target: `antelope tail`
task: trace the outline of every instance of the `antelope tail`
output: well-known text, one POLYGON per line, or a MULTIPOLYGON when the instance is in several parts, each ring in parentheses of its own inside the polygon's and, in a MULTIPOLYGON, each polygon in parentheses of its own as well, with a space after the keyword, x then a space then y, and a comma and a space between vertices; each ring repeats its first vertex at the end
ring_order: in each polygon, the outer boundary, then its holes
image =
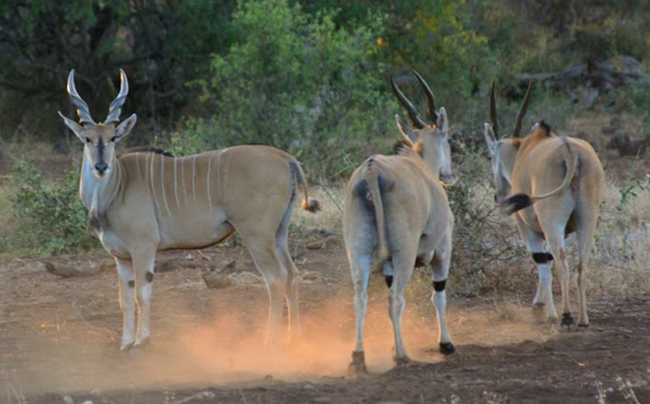
POLYGON ((294 169, 295 173, 300 184, 303 190, 304 195, 303 200, 301 206, 303 210, 308 211, 312 213, 316 213, 322 210, 322 205, 318 201, 308 197, 308 189, 307 184, 304 173, 300 165, 297 161, 293 160, 290 163, 294 169))
POLYGON ((380 266, 389 258, 390 254, 388 249, 385 225, 385 217, 383 204, 379 186, 378 174, 370 167, 366 172, 366 181, 372 200, 375 211, 378 241, 378 247, 377 251, 378 265, 380 266))
POLYGON ((503 207, 508 208, 507 214, 511 214, 525 208, 531 206, 538 201, 552 197, 565 191, 569 186, 575 174, 578 165, 579 155, 575 154, 572 158, 568 158, 564 159, 564 162, 567 166, 566 174, 560 186, 550 192, 540 195, 530 195, 523 193, 513 195, 500 204, 503 207))

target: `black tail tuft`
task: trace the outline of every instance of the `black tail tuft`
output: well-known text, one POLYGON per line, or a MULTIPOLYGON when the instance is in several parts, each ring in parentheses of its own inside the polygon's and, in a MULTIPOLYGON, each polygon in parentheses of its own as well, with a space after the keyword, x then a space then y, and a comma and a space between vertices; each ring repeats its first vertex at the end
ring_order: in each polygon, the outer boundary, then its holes
POLYGON ((316 213, 320 211, 322 211, 322 205, 318 201, 311 198, 308 198, 308 200, 302 202, 302 206, 301 206, 303 210, 308 211, 312 213, 316 213))
POLYGON ((529 195, 521 193, 522 194, 517 194, 510 197, 504 201, 501 205, 503 207, 507 207, 508 209, 507 214, 509 215, 523 209, 533 205, 533 201, 531 199, 529 195))

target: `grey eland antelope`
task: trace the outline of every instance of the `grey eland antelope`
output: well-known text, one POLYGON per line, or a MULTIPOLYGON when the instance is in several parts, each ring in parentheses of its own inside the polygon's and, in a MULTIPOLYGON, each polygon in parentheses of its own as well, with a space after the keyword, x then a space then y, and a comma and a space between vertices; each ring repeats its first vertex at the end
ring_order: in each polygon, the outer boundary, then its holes
POLYGON ((566 261, 565 237, 576 232, 578 245, 578 296, 579 306, 578 327, 587 327, 589 323, 585 290, 586 276, 589 256, 599 213, 599 207, 604 191, 604 172, 600 160, 588 142, 570 137, 558 137, 544 121, 537 123, 526 137, 520 138, 522 120, 528 105, 532 85, 531 81, 515 124, 512 138, 499 138, 494 83, 490 91, 490 114, 492 125, 485 123, 484 134, 488 147, 496 191, 495 200, 502 206, 509 208, 509 213, 515 213, 516 224, 538 269, 538 286, 532 308, 541 313, 545 305, 550 322, 557 322, 558 318, 553 301, 551 264, 554 262, 559 273, 562 293, 562 312, 561 329, 568 331, 577 329, 571 313, 570 298, 570 274, 566 261))
POLYGON ((126 74, 120 68, 121 82, 119 94, 111 104, 107 119, 102 123, 95 123, 86 104, 75 88, 73 69, 68 76, 67 90, 80 118, 78 123, 60 114, 65 123, 84 144, 80 189, 81 200, 90 212, 89 224, 95 228, 104 247, 115 259, 120 282, 119 295, 123 318, 122 350, 143 346, 150 337, 150 310, 154 273, 154 262, 157 251, 173 249, 197 249, 217 244, 237 231, 250 252, 266 283, 270 302, 266 341, 276 341, 281 335, 284 298, 288 306, 290 335, 300 335, 297 271, 289 253, 287 235, 298 183, 305 193, 301 208, 314 213, 320 209, 319 202, 308 198, 304 174, 298 162, 290 155, 273 147, 254 145, 239 146, 178 158, 147 152, 130 153, 116 159, 115 145, 131 132, 136 122, 135 113, 120 123, 119 117, 129 89, 126 74), (136 303, 139 316, 136 328, 136 303))
POLYGON ((448 139, 449 124, 445 108, 436 111, 434 94, 420 75, 414 72, 427 97, 429 118, 434 122, 428 126, 419 116, 416 110, 391 78, 392 89, 409 116, 414 128, 413 130, 396 115, 397 125, 407 144, 394 156, 373 155, 355 170, 348 183, 345 192, 343 226, 344 236, 355 292, 354 304, 357 318, 356 327, 356 342, 349 370, 351 375, 367 374, 363 343, 364 322, 367 308, 367 286, 375 253, 389 289, 389 315, 392 321, 395 340, 394 362, 399 365, 409 362, 401 336, 401 321, 405 303, 404 293, 416 263, 431 266, 434 290, 432 300, 438 316, 440 352, 451 355, 455 350, 447 329, 445 315, 446 300, 445 287, 451 259, 454 220, 441 179, 447 183, 454 183, 448 139))

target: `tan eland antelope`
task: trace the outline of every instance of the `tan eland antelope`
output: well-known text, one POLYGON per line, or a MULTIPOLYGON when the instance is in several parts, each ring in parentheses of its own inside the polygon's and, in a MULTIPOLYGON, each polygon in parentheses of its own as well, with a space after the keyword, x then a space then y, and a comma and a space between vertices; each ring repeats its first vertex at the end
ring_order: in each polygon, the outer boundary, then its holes
POLYGON ((416 263, 430 265, 432 272, 434 293, 431 297, 438 316, 440 352, 450 354, 455 351, 446 326, 445 313, 446 301, 445 286, 451 260, 454 219, 440 178, 447 183, 454 183, 448 139, 448 119, 444 107, 436 112, 434 94, 416 71, 416 76, 426 95, 428 102, 428 113, 434 124, 428 125, 421 119, 413 106, 391 78, 392 88, 399 101, 406 110, 415 129, 411 128, 396 115, 397 125, 407 144, 394 156, 373 155, 355 170, 348 183, 345 193, 343 225, 345 242, 355 291, 354 305, 357 317, 356 330, 356 343, 349 369, 351 375, 367 374, 363 343, 363 333, 367 304, 367 289, 374 253, 389 288, 389 313, 393 326, 395 341, 394 361, 399 365, 409 362, 401 336, 401 320, 405 304, 404 292, 416 263))
POLYGON ((512 138, 499 139, 496 104, 493 84, 490 93, 490 113, 492 125, 486 123, 484 133, 490 156, 496 191, 495 201, 502 206, 509 207, 509 213, 514 213, 518 229, 538 267, 538 289, 532 304, 534 309, 541 312, 546 305, 549 320, 556 323, 558 318, 553 302, 551 265, 554 261, 560 277, 562 293, 562 315, 561 328, 566 331, 577 329, 572 317, 569 295, 570 273, 566 263, 565 237, 574 232, 577 234, 578 250, 579 327, 587 327, 589 323, 585 290, 587 266, 604 188, 604 173, 600 160, 588 142, 570 137, 558 137, 544 121, 535 125, 526 137, 520 138, 521 125, 529 100, 532 80, 515 124, 512 138))
POLYGON ((172 249, 191 249, 207 247, 223 241, 236 230, 248 248, 267 285, 270 303, 266 341, 276 341, 281 335, 284 297, 288 304, 290 336, 300 334, 297 271, 287 248, 287 233, 298 184, 304 189, 302 208, 315 213, 320 207, 319 203, 308 198, 305 178, 299 163, 287 153, 268 146, 240 146, 179 158, 146 152, 131 153, 116 159, 114 146, 132 130, 136 122, 135 113, 119 124, 120 113, 129 89, 126 74, 121 70, 121 87, 117 98, 111 103, 107 119, 102 123, 93 122, 88 106, 76 92, 73 69, 68 76, 67 90, 80 118, 79 124, 59 113, 66 124, 85 145, 80 184, 80 198, 90 213, 89 224, 95 228, 104 247, 115 258, 120 281, 120 303, 123 314, 122 350, 143 346, 150 337, 149 315, 154 273, 154 260, 157 251, 172 249), (136 302, 139 315, 136 335, 136 302))

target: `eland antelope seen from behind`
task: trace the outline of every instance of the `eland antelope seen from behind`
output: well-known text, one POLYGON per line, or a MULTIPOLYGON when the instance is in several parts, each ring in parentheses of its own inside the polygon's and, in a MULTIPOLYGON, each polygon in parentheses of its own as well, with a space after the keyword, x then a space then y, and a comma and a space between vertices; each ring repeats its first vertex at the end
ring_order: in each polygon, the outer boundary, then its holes
POLYGON ((354 171, 345 191, 343 226, 345 242, 355 291, 354 305, 357 317, 356 330, 356 343, 349 370, 356 375, 367 373, 363 343, 363 330, 368 300, 367 287, 374 255, 389 288, 389 315, 392 321, 395 340, 394 361, 399 365, 409 361, 402 341, 401 320, 405 304, 404 293, 416 262, 431 267, 434 291, 432 298, 438 317, 440 351, 445 354, 453 354, 454 348, 447 330, 445 316, 446 297, 445 286, 450 264, 454 220, 441 179, 447 183, 453 182, 448 133, 449 126, 445 108, 436 111, 433 93, 421 77, 415 74, 427 97, 429 116, 434 124, 428 125, 421 119, 413 106, 391 79, 393 91, 407 112, 415 129, 411 128, 396 115, 397 125, 407 144, 394 156, 373 155, 354 171))
POLYGON ((492 125, 485 123, 485 137, 489 151, 496 190, 496 202, 508 208, 510 213, 516 212, 515 219, 521 235, 538 268, 539 279, 533 307, 538 310, 546 306, 549 319, 555 323, 558 318, 553 302, 551 265, 554 261, 559 273, 562 292, 562 315, 561 328, 565 330, 575 330, 575 324, 572 316, 569 295, 570 273, 566 263, 565 237, 571 233, 576 232, 578 245, 578 296, 579 304, 578 327, 585 327, 589 324, 585 291, 587 266, 604 188, 604 173, 600 160, 588 142, 579 139, 556 136, 548 125, 542 121, 534 126, 530 134, 523 138, 519 137, 522 121, 529 101, 531 82, 515 125, 512 138, 499 139, 494 84, 490 92, 490 113, 492 125))
POLYGON ((90 212, 90 225, 95 228, 104 247, 115 259, 120 281, 120 303, 123 313, 122 350, 141 346, 148 341, 150 334, 149 321, 156 251, 202 248, 221 242, 237 231, 248 248, 267 285, 270 301, 266 341, 276 341, 281 335, 284 298, 288 306, 290 335, 300 334, 297 271, 288 250, 287 234, 297 187, 301 186, 304 193, 302 208, 315 213, 320 208, 318 202, 308 198, 305 178, 299 163, 289 154, 268 146, 240 146, 179 158, 148 152, 131 153, 116 159, 114 146, 132 130, 136 122, 135 113, 119 124, 120 113, 128 92, 127 77, 121 69, 121 91, 111 104, 107 119, 102 123, 96 123, 91 117, 88 106, 76 92, 73 69, 68 76, 67 90, 80 118, 78 123, 60 114, 65 123, 85 145, 80 184, 80 195, 83 203, 90 212), (139 315, 136 325, 136 310, 139 315))

